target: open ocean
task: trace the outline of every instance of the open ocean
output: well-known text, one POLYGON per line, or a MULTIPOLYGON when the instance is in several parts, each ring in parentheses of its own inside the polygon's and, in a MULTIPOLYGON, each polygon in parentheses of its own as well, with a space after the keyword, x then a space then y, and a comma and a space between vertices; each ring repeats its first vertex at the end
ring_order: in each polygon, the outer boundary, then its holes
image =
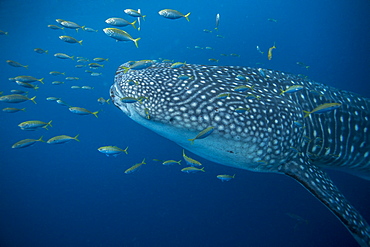
MULTIPOLYGON (((287 1, 280 0, 180 1, 161 0, 157 1, 126 1, 106 0, 102 1, 40 0, 0 0, 0 29, 9 34, 0 36, 0 91, 5 95, 14 89, 28 91, 28 97, 36 96, 37 105, 29 101, 17 104, 1 103, 1 108, 10 107, 26 108, 24 112, 10 113, 0 111, 0 247, 83 246, 122 246, 126 247, 163 246, 191 247, 202 246, 357 246, 357 242, 337 218, 305 189, 289 177, 268 173, 257 173, 216 164, 188 152, 191 157, 203 163, 206 173, 187 174, 179 171, 185 166, 164 166, 152 159, 182 160, 182 148, 131 120, 111 103, 102 105, 96 101, 101 97, 107 100, 117 67, 130 60, 165 59, 194 64, 260 67, 304 75, 315 81, 370 97, 370 0, 351 1, 339 0, 287 1), (138 19, 123 13, 126 8, 139 9, 146 16, 139 31, 130 26, 122 28, 135 38, 140 38, 137 49, 133 42, 116 42, 101 30, 110 26, 104 21, 111 17, 121 17, 131 22, 138 19), (27 148, 13 149, 12 144, 27 138, 47 140, 58 135, 77 136, 79 140, 57 145, 38 142, 27 148), (99 112, 97 118, 92 115, 82 116, 71 113, 68 108, 53 101, 47 101, 46 97, 58 97, 68 104, 99 112), (22 74, 44 79, 45 84, 33 82, 39 89, 24 88, 9 80, 22 74), (68 20, 94 29, 98 32, 68 29, 53 30, 47 25, 58 25, 56 19, 68 20), (52 121, 52 127, 33 131, 23 131, 16 125, 28 120, 52 121), (111 158, 97 151, 99 147, 109 145, 128 148, 128 153, 111 158), (157 11, 168 8, 174 9, 186 14, 190 11, 189 22, 184 18, 169 20, 159 15, 157 11), (99 69, 77 68, 74 65, 92 63, 95 57, 110 58, 99 69), (59 39, 59 35, 67 35, 83 41, 82 45, 66 43, 59 39), (132 165, 141 162, 145 157, 147 162, 137 172, 130 174, 123 173, 132 165), (215 177, 219 174, 237 174, 230 182, 222 182, 215 177), (8 66, 5 60, 14 60, 30 68, 8 66), (54 53, 65 53, 75 58, 65 60, 55 57, 54 53), (272 60, 267 60, 267 50, 275 44, 272 60), (218 12, 220 16, 219 30, 215 30, 215 17, 218 12), (92 90, 74 89, 70 86, 92 86, 92 90), (48 50, 47 54, 36 54, 35 48, 48 50), (89 58, 89 62, 78 63, 76 57, 89 58), (66 75, 49 75, 50 71, 63 71, 66 75), (98 76, 92 76, 84 70, 102 73, 98 76), (67 81, 65 77, 79 77, 74 81, 67 81), (308 65, 308 69, 298 65, 297 61, 308 65), (65 82, 54 86, 53 81, 65 82), (263 53, 257 51, 257 45, 263 53)), ((328 174, 347 198, 366 219, 370 222, 370 182, 346 173, 328 170, 328 174)))

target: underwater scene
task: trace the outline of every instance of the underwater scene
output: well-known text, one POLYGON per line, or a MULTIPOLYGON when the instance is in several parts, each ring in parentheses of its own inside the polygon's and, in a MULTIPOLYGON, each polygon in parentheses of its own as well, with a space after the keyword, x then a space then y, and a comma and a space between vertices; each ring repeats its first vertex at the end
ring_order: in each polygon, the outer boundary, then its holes
POLYGON ((370 246, 370 185, 370 87, 369 80, 370 58, 370 2, 366 0, 352 1, 285 1, 281 0, 181 1, 120 1, 112 0, 96 1, 57 1, 1 0, 0 5, 0 69, 1 73, 0 98, 0 247, 30 246, 162 246, 370 246))

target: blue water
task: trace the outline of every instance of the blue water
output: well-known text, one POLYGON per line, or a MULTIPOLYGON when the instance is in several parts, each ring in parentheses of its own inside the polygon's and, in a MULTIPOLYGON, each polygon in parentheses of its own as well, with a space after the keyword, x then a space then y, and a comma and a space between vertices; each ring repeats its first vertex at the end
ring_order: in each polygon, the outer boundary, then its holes
MULTIPOLYGON (((213 163, 196 156, 191 156, 204 164, 206 172, 201 174, 182 174, 179 166, 164 167, 151 159, 181 159, 181 148, 132 121, 111 104, 99 105, 97 101, 99 97, 109 98, 109 91, 117 66, 129 60, 154 59, 162 58, 199 64, 254 66, 307 75, 313 80, 370 97, 369 77, 370 59, 370 2, 366 0, 260 1, 113 1, 55 1, 1 0, 0 5, 0 30, 8 31, 9 35, 0 36, 1 83, 0 90, 9 95, 11 89, 24 89, 7 79, 24 74, 44 79, 46 84, 34 83, 40 86, 39 90, 26 89, 30 96, 36 96, 37 105, 27 102, 13 105, 1 102, 1 107, 25 107, 26 111, 12 114, 0 112, 0 168, 0 246, 256 246, 356 246, 356 242, 345 228, 324 206, 293 180, 281 175, 256 173, 232 168, 213 163), (110 17, 121 17, 131 21, 135 20, 122 11, 127 8, 140 9, 147 17, 141 24, 141 32, 129 27, 123 28, 135 38, 141 37, 138 50, 132 42, 116 42, 103 33, 102 29, 109 26, 104 21, 110 17), (104 73, 99 77, 93 77, 83 71, 87 68, 75 68, 76 61, 58 59, 52 55, 58 52, 90 58, 102 57, 110 58, 98 72, 104 73), (58 146, 41 143, 22 149, 11 149, 12 145, 19 140, 43 136, 47 139, 62 134, 73 136, 79 134, 80 142, 73 141, 58 146), (100 30, 96 33, 70 30, 51 30, 46 25, 56 24, 57 17, 100 30), (99 117, 74 115, 68 108, 46 100, 49 96, 60 97, 69 104, 100 112, 99 117), (50 130, 23 131, 16 125, 27 120, 53 121, 50 130), (129 146, 129 155, 122 154, 115 158, 98 153, 97 148, 106 145, 129 146), (163 8, 177 9, 183 13, 191 12, 190 19, 167 20, 156 13, 163 8), (144 157, 148 162, 136 173, 127 175, 122 172, 136 163, 141 162, 144 157), (69 35, 83 41, 83 45, 66 43, 58 39, 58 35, 69 35), (73 82, 64 80, 64 76, 53 76, 48 73, 56 70, 81 79, 73 82), (235 179, 223 183, 215 177, 219 174, 236 174, 235 179), (206 33, 202 29, 214 30, 216 13, 222 15, 218 32, 206 33), (9 59, 28 65, 29 69, 12 67, 4 62, 9 59), (72 85, 92 85, 94 90, 70 89, 72 85), (300 224, 286 213, 298 215, 309 222, 300 224), (271 62, 267 58, 267 49, 276 43, 271 62), (32 50, 38 47, 48 50, 50 54, 37 54, 32 50), (308 70, 297 65, 298 60, 310 66, 308 70), (51 85, 54 80, 65 81, 63 85, 51 85), (219 56, 236 52, 241 57, 219 56), (210 47, 214 50, 195 49, 194 46, 210 47), (220 59, 217 64, 210 62, 210 58, 220 59), (276 19, 278 23, 267 21, 268 17, 276 19), (257 45, 264 51, 263 55, 256 50, 257 45), (217 38, 215 34, 221 34, 225 38, 217 38)), ((350 175, 333 171, 327 171, 335 183, 366 219, 370 220, 369 182, 350 175)))

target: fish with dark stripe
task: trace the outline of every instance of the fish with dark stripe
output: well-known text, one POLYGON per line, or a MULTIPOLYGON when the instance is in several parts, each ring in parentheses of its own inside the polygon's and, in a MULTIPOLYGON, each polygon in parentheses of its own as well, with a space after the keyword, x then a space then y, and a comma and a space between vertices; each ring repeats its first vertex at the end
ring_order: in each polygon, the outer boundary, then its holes
POLYGON ((172 68, 170 63, 154 63, 151 67, 141 70, 130 70, 125 74, 124 68, 129 67, 130 62, 120 66, 116 72, 115 81, 111 88, 111 98, 115 105, 136 122, 175 142, 186 149, 209 160, 225 165, 253 171, 278 173, 290 176, 301 184, 334 213, 347 228, 361 246, 370 246, 370 227, 363 217, 349 203, 321 168, 331 168, 345 171, 370 180, 370 100, 353 93, 341 90, 290 74, 272 70, 235 66, 211 66, 186 64, 180 68, 172 68), (196 140, 193 145, 188 140, 210 126, 214 127, 213 132, 205 138, 196 140), (127 104, 121 101, 124 97, 145 98, 145 101, 127 104), (247 86, 248 90, 244 91, 232 90, 239 86, 247 86), (178 78, 182 75, 189 76, 186 80, 178 78), (249 109, 247 111, 235 111, 239 108, 249 109), (319 105, 321 111, 313 112, 319 105), (306 118, 304 111, 310 113, 306 118), (293 86, 298 90, 289 90, 293 86))

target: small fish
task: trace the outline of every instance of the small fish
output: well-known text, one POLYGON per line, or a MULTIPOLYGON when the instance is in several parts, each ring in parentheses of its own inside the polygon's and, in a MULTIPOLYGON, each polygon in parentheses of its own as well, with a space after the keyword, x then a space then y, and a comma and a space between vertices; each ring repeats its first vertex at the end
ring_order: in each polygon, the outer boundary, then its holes
POLYGON ((285 90, 280 89, 281 91, 282 92, 278 95, 281 95, 285 93, 293 93, 301 90, 305 87, 301 85, 294 85, 289 87, 285 90))
POLYGON ((70 56, 66 54, 62 53, 57 53, 53 55, 56 57, 62 59, 70 59, 74 60, 74 56, 70 56))
POLYGON ((65 75, 65 72, 52 71, 48 73, 51 75, 65 75))
POLYGON ((114 39, 116 39, 116 41, 130 41, 134 42, 135 45, 138 49, 138 41, 142 38, 137 38, 135 39, 131 37, 131 35, 124 31, 120 29, 114 28, 107 28, 103 29, 104 33, 108 36, 114 39))
POLYGON ((173 160, 168 160, 161 163, 164 165, 172 165, 176 164, 181 165, 181 160, 177 161, 173 160))
POLYGON ((250 79, 240 74, 239 73, 236 77, 237 79, 245 81, 249 81, 250 79))
POLYGON ((88 27, 84 27, 83 30, 89 32, 97 32, 99 31, 92 28, 88 27))
POLYGON ((71 107, 71 106, 62 100, 60 99, 56 100, 57 103, 64 106, 71 107))
POLYGON ((104 66, 104 65, 96 63, 90 63, 87 65, 91 68, 98 68, 99 67, 103 68, 104 66))
POLYGON ((6 60, 6 64, 7 63, 12 66, 15 67, 23 67, 27 69, 28 69, 29 65, 23 65, 15 61, 11 60, 6 60))
POLYGON ((78 107, 69 107, 69 110, 73 113, 80 115, 88 115, 92 114, 93 115, 97 118, 98 118, 98 115, 97 114, 101 111, 92 112, 84 108, 78 107))
POLYGON ((60 85, 65 83, 61 81, 60 81, 53 81, 52 84, 55 85, 60 85))
POLYGON ((139 12, 135 10, 131 9, 125 9, 124 12, 129 15, 133 17, 140 17, 144 19, 145 20, 146 15, 143 15, 139 12))
POLYGON ((203 29, 203 32, 210 33, 212 33, 212 31, 207 29, 203 29))
POLYGON ((205 172, 204 167, 201 168, 201 169, 194 167, 188 167, 181 169, 181 172, 188 173, 192 173, 201 172, 199 171, 205 172))
POLYGON ((50 25, 46 26, 54 30, 61 30, 59 29, 63 30, 64 28, 65 27, 61 27, 54 25, 50 25))
POLYGON ((229 56, 226 54, 220 54, 220 56, 229 56))
POLYGON ((141 103, 139 99, 140 98, 128 97, 124 97, 120 99, 122 101, 120 102, 131 104, 131 103, 135 103, 137 102, 141 103))
POLYGON ((224 98, 230 97, 230 93, 222 93, 218 95, 217 98, 222 99, 226 99, 224 98))
POLYGON ((124 27, 130 25, 134 28, 136 29, 135 22, 136 24, 136 20, 131 23, 128 21, 122 18, 110 18, 104 21, 106 22, 106 23, 110 25, 120 27, 124 27))
MULTIPOLYGON (((141 29, 141 21, 140 17, 137 17, 138 27, 138 31, 142 30, 141 29)), ((138 12, 141 16, 141 9, 138 9, 138 12)))
POLYGON ((271 22, 277 23, 278 21, 276 19, 268 18, 267 20, 271 22))
POLYGON ((94 87, 88 86, 83 86, 80 88, 86 90, 90 90, 94 89, 94 87))
POLYGON ((44 142, 46 141, 42 140, 42 135, 40 138, 36 140, 37 139, 26 139, 16 142, 13 146, 12 144, 12 148, 24 148, 32 145, 36 143, 37 142, 44 142))
POLYGON ((219 63, 218 62, 220 61, 217 59, 211 58, 207 60, 213 62, 219 63))
POLYGON ((268 60, 271 60, 272 58, 272 50, 277 48, 276 47, 274 44, 273 46, 269 48, 268 53, 268 60))
POLYGON ((15 113, 21 111, 25 111, 26 108, 19 109, 17 108, 3 108, 2 111, 4 112, 11 113, 15 113))
POLYGON ((2 30, 0 30, 0 35, 8 35, 8 32, 6 32, 2 30))
POLYGON ((19 124, 18 127, 19 127, 23 130, 32 130, 30 131, 36 130, 40 128, 46 128, 44 129, 48 130, 48 126, 52 127, 51 123, 52 121, 52 120, 47 123, 42 121, 36 120, 32 120, 30 121, 26 121, 19 124))
POLYGON ((229 181, 234 178, 235 178, 235 173, 233 176, 224 174, 225 175, 217 175, 217 178, 221 180, 222 182, 229 181))
MULTIPOLYGON (((84 64, 78 64, 74 66, 77 68, 82 68, 88 66, 84 64)), ((77 62, 78 62, 78 61, 77 60, 77 62)))
POLYGON ((43 79, 44 81, 44 78, 38 79, 32 76, 18 76, 14 78, 17 81, 26 82, 31 83, 29 82, 34 82, 38 81, 42 83, 43 84, 44 84, 43 79))
POLYGON ((47 97, 46 100, 49 101, 56 101, 60 99, 61 98, 53 97, 47 97))
POLYGON ((240 55, 239 54, 231 53, 230 56, 236 57, 240 57, 240 55))
POLYGON ((311 67, 301 62, 296 62, 296 64, 304 68, 308 69, 311 67))
POLYGON ((71 89, 81 89, 81 87, 79 86, 71 86, 71 89))
POLYGON ((39 87, 36 85, 32 85, 34 84, 18 81, 16 81, 16 84, 23 87, 27 88, 31 88, 37 90, 39 87))
POLYGON ((31 98, 27 98, 29 97, 19 94, 12 94, 10 95, 5 95, 0 97, 0 102, 15 103, 26 102, 24 101, 30 100, 35 104, 37 104, 35 100, 36 96, 35 96, 31 98))
POLYGON ((213 48, 211 47, 205 47, 206 50, 213 50, 213 48))
POLYGON ((220 36, 219 34, 215 36, 218 38, 225 38, 225 36, 221 35, 220 36))
POLYGON ((110 59, 108 58, 104 58, 96 57, 98 58, 94 58, 93 61, 100 62, 108 61, 110 59))
POLYGON ((128 154, 128 147, 125 148, 127 149, 123 149, 116 147, 118 146, 105 146, 98 148, 98 151, 105 154, 109 157, 111 155, 115 157, 122 153, 124 153, 128 154))
POLYGON ((90 75, 95 77, 103 75, 101 74, 103 73, 92 72, 90 75))
POLYGON ((180 68, 186 65, 186 62, 182 63, 183 62, 176 62, 172 64, 171 63, 171 68, 180 68))
POLYGON ((235 112, 240 113, 244 113, 251 110, 249 109, 251 108, 246 108, 238 107, 240 108, 236 108, 235 111, 235 112))
POLYGON ((257 44, 256 48, 257 50, 260 54, 264 54, 265 53, 261 51, 259 46, 257 44))
POLYGON ((84 29, 85 26, 81 26, 76 23, 69 21, 64 21, 60 22, 60 24, 61 25, 67 28, 74 29, 75 29, 77 32, 79 28, 84 29))
POLYGON ((220 14, 218 14, 220 13, 216 14, 216 25, 215 30, 219 31, 218 30, 220 19, 220 14))
POLYGON ((257 96, 251 93, 248 93, 245 97, 248 99, 254 99, 254 98, 259 100, 261 97, 262 96, 257 96))
POLYGON ((127 68, 128 67, 121 67, 124 68, 124 72, 125 74, 128 70, 132 69, 130 70, 140 70, 145 69, 153 65, 154 63, 154 61, 152 60, 139 60, 141 61, 137 61, 133 64, 127 68))
POLYGON ((196 140, 203 139, 207 137, 214 131, 214 127, 212 126, 210 126, 198 133, 196 137, 191 139, 187 139, 192 143, 190 144, 194 144, 195 139, 196 140))
POLYGON ((65 79, 69 81, 78 80, 81 78, 77 77, 66 77, 65 79))
POLYGON ((309 114, 316 113, 314 114, 324 113, 330 111, 331 111, 340 107, 342 105, 339 103, 327 103, 320 105, 314 109, 310 112, 308 111, 304 111, 304 113, 307 114, 303 117, 307 117, 311 115, 309 114))
POLYGON ((194 78, 192 77, 194 76, 183 75, 179 75, 177 78, 181 80, 186 80, 194 78))
POLYGON ((249 90, 253 90, 254 86, 242 85, 240 86, 234 87, 233 90, 239 92, 243 92, 249 90))
POLYGON ((28 94, 28 92, 21 90, 11 90, 11 93, 16 94, 28 94))
POLYGON ((198 161, 195 160, 191 158, 186 155, 184 149, 183 151, 183 157, 187 164, 192 167, 196 166, 200 167, 198 166, 202 166, 202 164, 198 161))
POLYGON ((124 171, 125 174, 129 174, 134 172, 138 170, 143 164, 147 164, 145 162, 145 157, 141 163, 138 163, 136 164, 124 171))
POLYGON ((160 15, 168 19, 178 19, 182 17, 186 18, 187 21, 190 21, 189 18, 188 18, 191 13, 189 12, 188 14, 184 15, 180 12, 176 10, 170 9, 163 9, 158 12, 159 14, 160 15))
POLYGON ((63 41, 69 43, 73 43, 71 44, 76 43, 80 43, 78 44, 82 45, 83 40, 78 41, 78 40, 70 36, 62 35, 64 36, 59 36, 59 38, 63 41))
POLYGON ((101 97, 96 100, 100 103, 98 104, 104 105, 105 103, 110 104, 109 101, 111 100, 109 99, 106 100, 102 97, 101 97))
POLYGON ((79 142, 81 141, 78 138, 79 134, 78 133, 75 137, 71 137, 66 135, 62 135, 56 136, 52 138, 51 138, 46 142, 49 144, 60 144, 68 142, 72 140, 75 140, 79 142))
POLYGON ((48 54, 48 50, 45 50, 40 48, 36 48, 33 50, 37 53, 42 54, 48 54))

